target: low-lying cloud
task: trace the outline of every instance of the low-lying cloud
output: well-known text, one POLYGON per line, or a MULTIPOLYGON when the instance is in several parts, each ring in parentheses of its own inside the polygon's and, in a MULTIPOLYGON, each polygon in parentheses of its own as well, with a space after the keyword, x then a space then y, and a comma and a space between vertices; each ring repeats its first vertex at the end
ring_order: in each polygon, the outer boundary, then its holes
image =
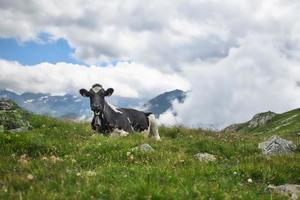
POLYGON ((88 89, 95 83, 100 83, 105 88, 113 87, 115 90, 115 94, 122 97, 143 98, 152 97, 162 92, 179 88, 185 90, 189 88, 189 84, 177 74, 165 74, 155 69, 152 69, 139 64, 124 62, 120 62, 115 65, 112 65, 104 67, 92 66, 88 67, 81 65, 62 63, 53 64, 47 63, 43 63, 32 66, 24 66, 16 62, 0 60, 0 84, 1 88, 4 88, 19 92, 27 92, 25 91, 48 93, 54 94, 77 93, 79 89, 84 88, 88 89))
POLYGON ((223 127, 230 124, 248 120, 256 113, 270 110, 277 112, 283 112, 295 108, 300 107, 300 89, 297 84, 300 78, 300 61, 296 58, 288 57, 285 52, 281 52, 281 45, 277 46, 272 42, 272 38, 267 38, 263 36, 250 36, 242 41, 238 48, 232 49, 227 57, 215 63, 210 63, 198 61, 188 66, 188 70, 185 71, 185 75, 191 84, 191 91, 182 105, 176 101, 173 104, 173 112, 178 114, 175 116, 170 115, 170 110, 160 117, 163 122, 182 124, 187 126, 198 127, 200 126, 209 127, 213 126, 217 128, 223 127))

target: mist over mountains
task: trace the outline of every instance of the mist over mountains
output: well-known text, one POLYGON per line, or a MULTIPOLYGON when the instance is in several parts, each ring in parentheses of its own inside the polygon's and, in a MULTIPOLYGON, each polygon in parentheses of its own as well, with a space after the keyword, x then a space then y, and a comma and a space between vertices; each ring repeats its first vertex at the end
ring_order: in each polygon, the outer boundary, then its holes
MULTIPOLYGON (((84 98, 78 95, 67 94, 63 95, 52 95, 45 93, 38 93, 26 92, 22 94, 18 94, 14 92, 8 90, 2 89, 0 92, 0 98, 10 99, 16 102, 17 104, 25 109, 34 113, 52 116, 52 117, 69 119, 80 120, 87 120, 92 117, 92 113, 90 109, 89 100, 88 98, 84 98)), ((152 112, 158 117, 161 114, 168 110, 172 108, 172 101, 177 99, 179 102, 183 102, 186 94, 183 90, 173 90, 159 95, 149 100, 141 98, 129 98, 117 96, 113 96, 107 99, 111 103, 119 107, 129 107, 152 112)))

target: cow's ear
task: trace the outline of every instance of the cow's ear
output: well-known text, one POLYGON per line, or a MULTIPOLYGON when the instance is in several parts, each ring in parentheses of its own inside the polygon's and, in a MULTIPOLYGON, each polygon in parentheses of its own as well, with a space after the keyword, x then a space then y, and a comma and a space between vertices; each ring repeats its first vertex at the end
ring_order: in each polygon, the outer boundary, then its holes
POLYGON ((80 89, 79 92, 83 97, 90 97, 90 93, 85 89, 80 89))
POLYGON ((111 96, 113 94, 114 90, 113 88, 108 88, 105 92, 105 96, 111 96))

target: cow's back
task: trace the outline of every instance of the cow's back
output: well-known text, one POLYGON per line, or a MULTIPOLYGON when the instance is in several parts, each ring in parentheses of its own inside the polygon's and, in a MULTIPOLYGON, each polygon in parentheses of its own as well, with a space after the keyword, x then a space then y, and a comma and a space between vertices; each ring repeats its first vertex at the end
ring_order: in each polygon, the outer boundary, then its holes
POLYGON ((149 125, 148 115, 151 113, 147 113, 133 109, 126 108, 122 108, 120 109, 128 119, 131 125, 135 132, 136 131, 143 131, 148 129, 149 125))

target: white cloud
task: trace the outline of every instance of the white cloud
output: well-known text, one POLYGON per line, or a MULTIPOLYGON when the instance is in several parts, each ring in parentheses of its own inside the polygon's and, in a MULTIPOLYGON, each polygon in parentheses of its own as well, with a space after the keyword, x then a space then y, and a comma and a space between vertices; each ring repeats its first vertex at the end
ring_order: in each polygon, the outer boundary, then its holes
POLYGON ((111 65, 106 67, 102 67, 92 66, 88 67, 80 65, 61 63, 54 64, 44 63, 32 66, 24 66, 16 62, 0 60, 0 82, 1 88, 5 88, 20 92, 28 91, 37 92, 45 92, 54 94, 70 92, 77 93, 79 89, 86 87, 88 89, 95 83, 101 83, 105 88, 114 87, 116 95, 126 97, 144 97, 151 97, 167 90, 172 90, 177 88, 188 89, 189 85, 186 81, 176 74, 166 74, 159 71, 136 63, 120 62, 115 66, 111 65))
POLYGON ((300 2, 294 0, 290 1, 278 0, 251 1, 245 0, 229 0, 199 1, 191 0, 187 1, 177 0, 162 1, 156 0, 147 2, 135 0, 124 1, 120 0, 106 1, 97 1, 75 0, 71 1, 51 0, 30 0, 25 2, 21 0, 14 1, 0 1, 0 37, 15 37, 22 41, 31 40, 38 40, 39 33, 44 32, 51 34, 54 39, 65 38, 74 49, 76 57, 90 64, 106 61, 117 60, 129 60, 150 65, 161 70, 181 70, 182 63, 192 62, 199 58, 203 60, 212 60, 227 56, 229 49, 237 46, 239 39, 244 37, 250 32, 259 32, 271 34, 275 32, 288 33, 297 37, 299 32, 299 23, 295 22, 299 17, 300 2))
MULTIPOLYGON (((15 37, 22 41, 31 40, 39 40, 38 35, 42 32, 49 33, 54 39, 63 38, 74 48, 76 58, 90 64, 114 60, 131 60, 133 64, 119 63, 116 67, 110 66, 106 68, 77 66, 63 63, 53 65, 45 63, 25 68, 19 64, 1 61, 1 70, 0 81, 1 85, 19 90, 31 89, 32 91, 65 92, 83 86, 87 87, 98 79, 98 74, 106 74, 102 84, 118 88, 119 95, 128 96, 150 95, 174 88, 188 88, 187 80, 193 89, 183 105, 175 104, 174 109, 178 114, 173 122, 183 123, 192 126, 200 124, 217 124, 221 126, 249 119, 253 114, 266 110, 283 111, 300 106, 299 90, 300 40, 300 0, 188 0, 144 1, 132 0, 126 1, 118 0, 106 1, 78 0, 68 1, 54 0, 0 1, 0 37, 15 37)), ((170 111, 164 118, 171 122, 170 111)))
MULTIPOLYGON (((213 125, 220 128, 233 123, 249 120, 255 114, 259 112, 271 110, 277 112, 283 112, 295 108, 300 107, 300 88, 296 85, 300 78, 300 61, 297 59, 291 59, 285 53, 281 52, 280 45, 273 42, 274 38, 266 37, 259 35, 251 35, 242 41, 239 48, 230 50, 229 56, 214 63, 203 62, 199 61, 189 65, 185 73, 192 86, 192 91, 188 96, 184 104, 174 103, 173 108, 177 115, 175 118, 170 120, 179 122, 188 126, 208 126, 213 125)), ((160 116, 161 119, 170 118, 169 112, 164 116, 160 116)))

